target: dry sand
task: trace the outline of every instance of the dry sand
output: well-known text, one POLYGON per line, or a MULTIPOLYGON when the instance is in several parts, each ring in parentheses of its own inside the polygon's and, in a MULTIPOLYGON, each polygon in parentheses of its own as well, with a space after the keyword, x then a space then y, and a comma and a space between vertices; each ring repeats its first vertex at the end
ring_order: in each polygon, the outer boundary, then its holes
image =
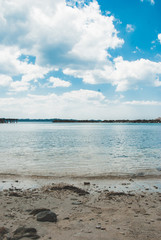
POLYGON ((0 183, 1 188, 0 195, 0 239, 35 239, 39 237, 39 239, 68 240, 78 239, 79 240, 86 240, 91 239, 96 240, 124 240, 128 239, 147 240, 161 240, 161 193, 157 186, 153 185, 153 192, 145 183, 145 188, 140 190, 132 189, 136 180, 125 180, 117 182, 107 180, 103 182, 103 188, 100 182, 93 180, 85 184, 81 180, 80 187, 86 191, 81 191, 78 187, 78 182, 73 182, 72 186, 77 186, 76 188, 70 187, 69 183, 65 184, 52 183, 38 188, 23 189, 16 187, 21 185, 22 179, 12 179, 12 187, 5 189, 9 180, 1 178, 0 183), (49 209, 57 215, 57 222, 43 222, 37 221, 37 215, 31 214, 33 210, 42 208, 49 209), (13 232, 20 227, 31 228, 25 232, 17 234, 13 232))

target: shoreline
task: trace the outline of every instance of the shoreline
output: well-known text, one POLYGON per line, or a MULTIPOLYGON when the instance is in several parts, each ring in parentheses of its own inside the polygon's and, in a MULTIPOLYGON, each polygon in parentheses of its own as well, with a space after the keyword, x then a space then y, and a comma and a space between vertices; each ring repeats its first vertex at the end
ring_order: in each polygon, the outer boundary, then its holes
POLYGON ((29 174, 24 172, 15 173, 17 172, 0 172, 0 178, 5 177, 16 177, 35 178, 54 179, 63 178, 82 179, 99 179, 97 180, 106 179, 114 179, 112 180, 119 179, 126 179, 130 178, 135 179, 161 179, 161 171, 160 169, 155 172, 156 173, 151 173, 151 170, 143 171, 136 173, 127 173, 129 174, 121 173, 112 173, 104 174, 106 173, 100 174, 79 174, 73 173, 67 174, 63 173, 65 174, 45 174, 47 175, 40 173, 33 173, 29 174))
POLYGON ((51 176, 33 175, 11 174, 6 174, 0 173, 0 191, 11 188, 12 187, 21 188, 22 190, 29 189, 39 188, 47 186, 47 185, 64 183, 67 184, 73 185, 73 184, 79 187, 86 188, 83 183, 87 182, 91 184, 89 185, 96 185, 102 190, 106 188, 110 188, 114 191, 119 189, 124 192, 130 191, 135 192, 147 191, 150 192, 160 192, 161 194, 161 175, 134 176, 128 176, 130 175, 122 176, 109 176, 111 175, 103 176, 51 176))

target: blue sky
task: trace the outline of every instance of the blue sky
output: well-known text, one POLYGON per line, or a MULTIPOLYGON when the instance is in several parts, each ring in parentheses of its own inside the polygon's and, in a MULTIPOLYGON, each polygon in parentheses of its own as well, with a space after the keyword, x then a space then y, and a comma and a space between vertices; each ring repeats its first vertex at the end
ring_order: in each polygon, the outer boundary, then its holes
POLYGON ((64 0, 38 0, 32 1, 10 0, 0 0, 0 83, 0 117, 35 118, 65 118, 88 119, 119 119, 156 118, 161 116, 161 4, 161 0, 108 0, 104 1, 64 0))

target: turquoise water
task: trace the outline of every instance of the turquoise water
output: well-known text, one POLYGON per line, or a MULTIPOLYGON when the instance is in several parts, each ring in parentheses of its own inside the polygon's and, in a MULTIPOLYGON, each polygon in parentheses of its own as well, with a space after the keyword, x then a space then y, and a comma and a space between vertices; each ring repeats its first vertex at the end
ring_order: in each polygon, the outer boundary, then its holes
POLYGON ((19 123, 15 124, 0 124, 0 173, 11 173, 62 176, 99 176, 137 174, 140 175, 144 174, 157 175, 161 175, 161 124, 118 124, 96 123, 19 123))

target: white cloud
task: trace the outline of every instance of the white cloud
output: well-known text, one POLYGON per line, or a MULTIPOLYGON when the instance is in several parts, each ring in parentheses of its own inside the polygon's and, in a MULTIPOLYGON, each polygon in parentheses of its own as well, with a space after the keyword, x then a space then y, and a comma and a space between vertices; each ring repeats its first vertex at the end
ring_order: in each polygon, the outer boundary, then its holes
POLYGON ((96 92, 96 91, 80 89, 79 91, 73 91, 65 93, 62 95, 63 99, 73 101, 84 102, 89 101, 93 102, 98 101, 102 101, 106 98, 105 97, 101 92, 96 92))
POLYGON ((115 71, 112 72, 111 77, 112 77, 114 81, 114 85, 117 85, 117 91, 123 91, 135 86, 141 82, 147 85, 151 85, 156 86, 155 82, 156 80, 156 76, 161 73, 161 62, 158 63, 150 61, 151 60, 142 59, 134 61, 124 61, 122 57, 120 57, 115 59, 115 71))
POLYGON ((126 27, 126 31, 129 32, 134 32, 135 29, 133 25, 131 24, 127 24, 126 27))
POLYGON ((151 4, 154 5, 155 3, 155 1, 154 0, 150 0, 151 4))
POLYGON ((157 76, 155 82, 154 83, 156 87, 160 87, 161 86, 161 82, 159 78, 159 76, 157 76))
POLYGON ((158 35, 158 39, 161 44, 161 33, 159 34, 158 35))
POLYGON ((157 101, 125 101, 123 102, 118 99, 112 101, 107 99, 102 93, 94 91, 81 89, 77 91, 73 91, 59 95, 55 94, 41 95, 33 95, 29 94, 28 96, 19 98, 7 97, 9 98, 0 98, 0 103, 1 115, 5 117, 30 118, 64 118, 87 119, 126 119, 149 118, 157 118, 158 114, 161 110, 161 102, 157 101))
POLYGON ((60 87, 67 87, 71 86, 71 83, 67 81, 61 80, 60 78, 50 77, 49 80, 49 82, 53 84, 52 86, 53 88, 60 87))
MULTIPOLYGON (((155 1, 153 0, 146 0, 148 1, 152 4, 150 5, 154 5, 155 3, 155 1)), ((145 0, 140 0, 142 2, 145 0)))
MULTIPOLYGON (((85 72, 88 78, 87 70, 89 71, 97 66, 99 67, 103 64, 111 64, 108 59, 110 56, 108 49, 115 49, 122 46, 124 42, 124 40, 118 37, 118 33, 114 25, 115 20, 113 16, 102 15, 100 8, 96 0, 92 1, 87 5, 84 1, 72 1, 72 7, 67 4, 65 0, 47 0, 44 2, 43 0, 27 1, 16 0, 12 1, 1 1, 1 18, 0 25, 1 29, 0 36, 0 55, 4 57, 0 61, 0 73, 12 77, 18 75, 22 75, 21 79, 22 83, 18 83, 12 84, 12 86, 25 85, 24 82, 28 82, 30 81, 44 78, 47 73, 53 69, 60 68, 64 69, 68 68, 76 71, 80 69, 85 72), (36 57, 36 64, 33 64, 26 61, 20 61, 20 57, 22 54, 27 55, 32 55, 36 57), (76 2, 79 4, 79 7, 74 6, 76 2)), ((27 85, 21 89, 28 89, 27 85)))
POLYGON ((79 70, 65 69, 63 74, 67 74, 72 75, 76 77, 83 78, 84 82, 92 84, 107 83, 109 83, 116 87, 116 91, 125 91, 131 88, 134 88, 141 83, 148 85, 156 86, 156 87, 160 86, 158 83, 159 80, 158 77, 161 73, 161 62, 153 62, 149 60, 144 59, 140 59, 135 61, 126 61, 121 57, 119 57, 114 59, 114 63, 112 64, 107 65, 103 65, 102 68, 97 68, 85 71, 86 70, 79 70), (157 81, 156 83, 156 79, 158 79, 157 81))
POLYGON ((14 2, 8 1, 4 1, 2 4, 2 15, 6 22, 2 24, 1 41, 15 46, 15 44, 28 53, 27 54, 31 53, 36 55, 38 63, 57 65, 72 64, 74 65, 80 63, 86 65, 86 62, 92 62, 104 61, 108 55, 107 50, 111 48, 114 49, 121 46, 125 42, 117 36, 117 31, 114 26, 114 16, 104 16, 102 15, 97 1, 90 2, 89 5, 83 5, 83 7, 71 7, 66 4, 65 0, 54 1, 48 0, 44 2, 43 0, 25 1, 15 0, 14 2))
POLYGON ((6 117, 11 117, 16 116, 20 118, 49 118, 59 117, 68 118, 78 118, 82 119, 84 118, 93 117, 97 118, 99 115, 99 111, 104 112, 100 108, 104 108, 103 101, 105 98, 103 94, 99 92, 89 90, 85 90, 81 89, 82 90, 68 92, 61 95, 52 94, 44 95, 33 95, 29 94, 28 96, 20 98, 0 98, 0 104, 1 114, 6 117))
POLYGON ((11 47, 3 45, 0 45, 0 73, 2 74, 11 75, 16 75, 20 73, 20 71, 18 71, 18 67, 19 63, 18 58, 19 58, 21 54, 20 50, 16 47, 11 47))
POLYGON ((16 47, 9 47, 4 45, 0 45, 0 72, 3 77, 0 81, 2 82, 2 79, 7 79, 9 80, 5 80, 7 86, 11 89, 15 91, 24 91, 29 89, 29 83, 27 83, 33 80, 42 79, 43 79, 47 73, 53 69, 52 67, 42 67, 36 64, 29 63, 26 61, 20 61, 21 51, 16 47), (21 74, 21 78, 18 82, 17 79, 14 82, 13 77, 16 78, 20 76, 21 74))
POLYGON ((1 87, 5 87, 9 86, 12 81, 12 78, 9 76, 5 76, 7 75, 0 74, 0 85, 1 87))
POLYGON ((108 55, 107 50, 111 48, 114 49, 118 47, 123 46, 122 45, 124 41, 123 40, 118 38, 117 36, 117 32, 113 24, 114 19, 111 15, 111 17, 107 16, 102 16, 97 2, 93 1, 90 5, 79 12, 79 17, 82 20, 76 23, 79 24, 80 33, 79 38, 72 48, 69 52, 69 56, 80 59, 80 60, 93 62, 101 62, 106 61, 106 59, 108 55))
POLYGON ((136 105, 140 106, 144 105, 151 106, 161 106, 161 102, 157 101, 138 101, 132 100, 134 101, 128 101, 123 103, 123 104, 128 105, 136 105))
POLYGON ((27 91, 29 89, 30 85, 28 82, 22 81, 13 81, 10 85, 10 91, 17 92, 27 91))
MULTIPOLYGON (((0 73, 15 80, 9 83, 9 89, 16 91, 24 91, 32 88, 32 81, 45 78, 46 74, 55 69, 62 69, 65 74, 83 79, 85 83, 95 84, 104 83, 109 83, 116 87, 116 91, 124 91, 130 88, 136 88, 140 82, 158 87, 160 86, 160 79, 156 80, 161 74, 161 62, 153 62, 146 59, 139 59, 135 61, 124 61, 121 56, 112 60, 112 56, 110 56, 109 50, 119 48, 124 44, 124 40, 120 38, 114 24, 116 19, 111 15, 102 15, 98 2, 95 0, 87 4, 82 0, 69 2, 69 0, 67 5, 65 0, 41 0, 29 1, 15 0, 13 1, 0 1, 1 10, 0 21, 0 57, 0 73), (22 54, 35 56, 37 60, 35 64, 20 60, 22 54), (79 3, 79 7, 74 6, 77 1, 79 3), (21 75, 21 79, 15 79, 21 75)), ((53 81, 53 87, 60 86, 69 86, 69 82, 63 82, 59 79, 53 81)), ((128 23, 127 30, 131 31, 135 28, 128 23)), ((150 2, 154 5, 154 0, 150 2)))

